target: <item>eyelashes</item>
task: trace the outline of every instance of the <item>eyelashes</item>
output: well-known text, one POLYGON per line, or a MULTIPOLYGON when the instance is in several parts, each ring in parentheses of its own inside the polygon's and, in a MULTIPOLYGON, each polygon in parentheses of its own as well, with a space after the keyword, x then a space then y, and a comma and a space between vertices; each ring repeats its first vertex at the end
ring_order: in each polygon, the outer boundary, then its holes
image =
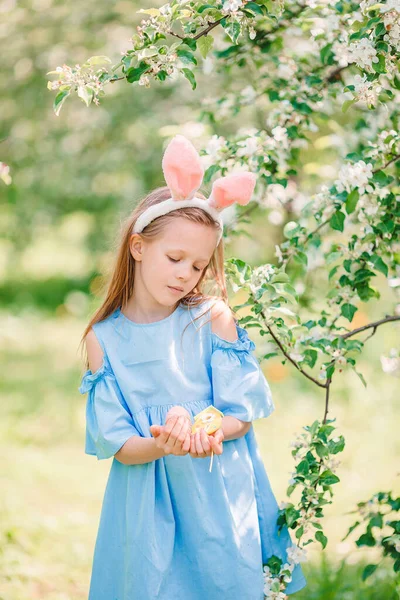
MULTIPOLYGON (((174 259, 168 256, 168 259, 173 262, 175 263, 179 262, 179 259, 174 259)), ((196 272, 200 272, 202 269, 199 268, 194 266, 195 267, 193 267, 196 272)))

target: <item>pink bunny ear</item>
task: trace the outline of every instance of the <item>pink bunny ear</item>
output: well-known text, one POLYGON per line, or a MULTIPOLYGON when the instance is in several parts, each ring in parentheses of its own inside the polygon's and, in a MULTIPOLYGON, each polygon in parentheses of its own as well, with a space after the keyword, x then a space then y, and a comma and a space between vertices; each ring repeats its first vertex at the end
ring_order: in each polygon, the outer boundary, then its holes
POLYGON ((214 182, 209 200, 209 205, 220 211, 236 202, 241 205, 246 205, 250 200, 256 184, 256 177, 254 173, 249 172, 237 172, 218 179, 214 182))
POLYGON ((162 164, 165 180, 171 192, 171 195, 174 200, 182 200, 191 199, 199 188, 203 180, 204 170, 198 152, 190 141, 181 135, 176 135, 169 143, 164 153, 162 164))

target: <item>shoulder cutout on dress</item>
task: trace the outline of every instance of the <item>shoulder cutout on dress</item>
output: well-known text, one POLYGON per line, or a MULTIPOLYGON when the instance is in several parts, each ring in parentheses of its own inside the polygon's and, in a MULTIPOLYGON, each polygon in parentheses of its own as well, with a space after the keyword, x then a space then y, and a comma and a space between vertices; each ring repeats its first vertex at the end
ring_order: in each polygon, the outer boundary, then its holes
POLYGON ((249 337, 247 330, 243 328, 236 324, 237 339, 233 341, 227 340, 221 337, 216 333, 212 332, 211 339, 212 337, 212 345, 213 351, 218 349, 222 350, 238 352, 252 352, 255 348, 255 344, 249 337))
POLYGON ((235 320, 230 309, 222 299, 215 298, 215 303, 211 308, 211 329, 212 333, 217 335, 217 336, 230 343, 238 341, 238 335, 235 320))
POLYGON ((104 355, 104 353, 97 337, 92 327, 85 338, 86 342, 86 348, 88 357, 89 367, 93 374, 95 372, 102 366, 104 355))

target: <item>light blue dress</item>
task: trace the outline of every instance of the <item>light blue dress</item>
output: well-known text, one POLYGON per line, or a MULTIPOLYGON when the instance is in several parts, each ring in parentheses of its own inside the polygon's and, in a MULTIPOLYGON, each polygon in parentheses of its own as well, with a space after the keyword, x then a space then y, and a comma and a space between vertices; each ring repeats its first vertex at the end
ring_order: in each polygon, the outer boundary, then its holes
MULTIPOLYGON (((249 432, 241 438, 224 442, 222 455, 214 456, 213 469, 209 472, 210 458, 170 455, 145 464, 125 465, 113 458, 103 501, 93 560, 89 600, 264 600, 262 564, 273 554, 286 559, 285 549, 293 543, 285 527, 279 536, 276 523, 278 509, 251 426, 249 432)), ((89 370, 84 374, 79 391, 88 394, 86 409, 86 453, 105 459, 112 457, 131 436, 152 437, 149 428, 152 424, 164 424, 166 415, 171 406, 182 405, 193 416, 212 403, 225 414, 249 421, 269 416, 274 409, 269 386, 253 353, 254 346, 245 329, 237 325, 238 341, 226 341, 211 331, 210 308, 213 301, 206 300, 202 305, 189 309, 181 304, 168 318, 148 324, 133 323, 119 309, 92 327, 104 353, 103 365, 94 373, 89 370)), ((301 567, 297 564, 286 592, 292 594, 307 585, 301 567)))

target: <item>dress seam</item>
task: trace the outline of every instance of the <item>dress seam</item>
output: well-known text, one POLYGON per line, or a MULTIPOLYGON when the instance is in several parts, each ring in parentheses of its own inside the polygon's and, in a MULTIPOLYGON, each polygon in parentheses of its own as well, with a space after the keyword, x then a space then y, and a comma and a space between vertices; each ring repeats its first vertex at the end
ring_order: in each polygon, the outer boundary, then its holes
POLYGON ((208 402, 212 403, 212 398, 206 398, 204 401, 203 399, 197 400, 193 400, 177 404, 176 402, 174 403, 169 403, 161 405, 160 404, 152 405, 148 405, 134 412, 131 412, 132 417, 133 416, 152 408, 162 408, 167 407, 169 408, 175 406, 182 406, 202 403, 204 402, 208 402))

